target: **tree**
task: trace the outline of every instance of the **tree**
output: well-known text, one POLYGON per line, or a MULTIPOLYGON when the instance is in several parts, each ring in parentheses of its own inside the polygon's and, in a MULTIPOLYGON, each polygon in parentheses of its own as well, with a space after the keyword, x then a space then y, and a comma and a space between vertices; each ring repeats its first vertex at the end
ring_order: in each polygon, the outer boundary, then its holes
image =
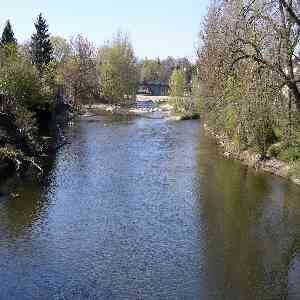
POLYGON ((101 90, 102 96, 112 103, 120 103, 124 104, 129 102, 132 96, 135 96, 137 87, 138 75, 133 47, 127 36, 120 32, 119 32, 112 42, 109 42, 98 50, 97 58, 101 84, 101 90))
POLYGON ((174 100, 174 109, 176 112, 185 113, 189 113, 193 111, 194 109, 194 104, 191 97, 185 97, 184 93, 186 85, 185 74, 184 70, 179 67, 177 67, 173 72, 171 76, 169 86, 170 84, 170 96, 172 96, 174 100))
POLYGON ((175 97, 182 97, 184 96, 185 80, 185 76, 184 71, 179 68, 174 70, 171 76, 170 83, 170 96, 175 97))
POLYGON ((163 82, 168 83, 171 77, 172 73, 175 68, 177 64, 176 59, 170 56, 165 59, 161 61, 161 69, 160 80, 163 82))
POLYGON ((61 49, 65 51, 58 51, 60 57, 62 58, 58 67, 58 71, 61 82, 64 86, 69 97, 73 99, 75 105, 80 105, 82 101, 87 100, 90 102, 98 95, 99 80, 96 68, 96 60, 95 49, 92 43, 88 41, 88 39, 81 35, 78 35, 67 44, 62 43, 63 47, 61 49))
POLYGON ((35 23, 36 33, 33 34, 31 40, 31 51, 32 61, 34 65, 36 65, 37 68, 40 73, 42 73, 44 68, 52 61, 53 57, 53 48, 50 39, 50 35, 48 31, 48 26, 46 21, 43 17, 41 13, 40 13, 35 23))
POLYGON ((191 64, 188 59, 184 57, 176 59, 172 57, 168 57, 163 60, 158 59, 154 60, 150 59, 146 59, 140 62, 140 68, 141 80, 158 80, 164 83, 169 83, 173 70, 177 67, 181 67, 179 68, 185 69, 186 80, 187 82, 191 81, 192 75, 192 71, 191 64))
POLYGON ((45 103, 50 99, 42 87, 41 80, 36 68, 32 64, 30 60, 25 56, 17 51, 11 51, 9 57, 7 54, 7 48, 13 44, 8 44, 0 48, 0 89, 2 94, 0 123, 1 131, 0 159, 14 163, 17 170, 25 168, 29 163, 41 170, 35 162, 33 156, 39 155, 42 151, 41 144, 39 143, 36 118, 36 111, 45 107, 45 103))
POLYGON ((41 81, 36 69, 27 59, 18 53, 10 56, 2 55, 1 52, 6 50, 1 48, 0 57, 0 62, 1 66, 0 71, 0 90, 8 97, 10 104, 10 109, 13 110, 18 106, 26 107, 24 108, 31 110, 43 107, 46 101, 48 100, 46 96, 43 92, 41 81))
POLYGON ((50 38, 50 39, 53 49, 53 58, 56 62, 56 63, 60 64, 65 62, 70 53, 71 49, 70 50, 70 45, 66 39, 62 37, 58 36, 54 36, 50 38))
POLYGON ((179 68, 184 71, 185 79, 186 82, 190 82, 192 79, 192 65, 188 58, 184 57, 176 60, 176 68, 179 68))
MULTIPOLYGON (((296 133, 299 127, 298 119, 300 108, 297 94, 299 89, 298 80, 294 71, 297 63, 297 56, 300 35, 299 26, 295 20, 281 0, 230 0, 228 1, 214 1, 209 9, 200 37, 198 53, 198 68, 199 72, 202 116, 209 125, 217 131, 224 133, 238 147, 256 149, 264 159, 270 148, 271 144, 279 141, 289 148, 292 129, 296 133), (283 95, 283 87, 287 87, 293 97, 289 98, 283 95)), ((298 15, 299 0, 291 0, 285 3, 298 15)))
POLYGON ((267 69, 277 74, 280 80, 278 83, 281 87, 287 87, 293 96, 298 112, 300 112, 300 90, 299 85, 300 81, 296 76, 295 72, 296 66, 299 60, 298 53, 300 38, 300 24, 299 20, 300 0, 292 0, 286 1, 282 0, 264 1, 253 1, 246 1, 243 15, 236 21, 236 30, 239 34, 234 39, 231 45, 233 47, 232 56, 233 57, 232 66, 243 60, 251 61, 255 63, 258 70, 267 69))
POLYGON ((142 63, 141 75, 141 79, 142 81, 147 80, 145 81, 154 80, 160 80, 161 66, 160 61, 158 60, 150 60, 146 58, 142 63))
POLYGON ((14 33, 11 24, 9 20, 7 20, 6 24, 3 31, 1 41, 1 45, 13 44, 16 45, 17 43, 17 41, 14 35, 14 33))

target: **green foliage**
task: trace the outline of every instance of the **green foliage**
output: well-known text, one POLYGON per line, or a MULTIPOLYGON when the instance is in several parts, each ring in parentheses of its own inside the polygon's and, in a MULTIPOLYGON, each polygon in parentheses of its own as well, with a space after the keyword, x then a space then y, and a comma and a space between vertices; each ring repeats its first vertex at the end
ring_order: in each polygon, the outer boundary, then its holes
POLYGON ((16 120, 15 125, 22 131, 23 135, 27 137, 28 141, 30 144, 34 143, 34 140, 37 133, 38 128, 37 127, 35 117, 35 113, 29 110, 25 107, 18 105, 13 112, 16 120))
POLYGON ((59 36, 55 36, 50 38, 51 43, 53 48, 53 59, 54 59, 56 63, 61 64, 65 62, 70 55, 71 53, 71 48, 67 40, 59 36))
POLYGON ((19 170, 25 162, 31 164, 41 175, 43 172, 42 168, 37 164, 33 158, 26 156, 19 150, 18 150, 11 148, 3 147, 1 148, 0 149, 0 161, 8 161, 12 163, 17 171, 19 171, 19 170))
POLYGON ((198 102, 202 101, 201 100, 201 94, 200 81, 198 77, 199 76, 193 75, 192 80, 192 97, 198 102))
POLYGON ((281 141, 283 137, 283 129, 279 127, 274 127, 273 130, 274 136, 276 141, 281 141))
POLYGON ((9 20, 7 20, 2 34, 1 43, 2 47, 4 45, 11 44, 16 45, 17 43, 17 41, 14 35, 14 33, 11 24, 9 20))
POLYGON ((182 97, 184 96, 185 80, 185 76, 183 70, 179 69, 175 69, 172 74, 170 81, 170 96, 175 97, 182 97))
POLYGON ((235 135, 237 127, 237 113, 233 106, 228 105, 224 110, 224 129, 227 135, 231 137, 232 137, 235 135))
POLYGON ((42 14, 39 14, 39 15, 35 24, 34 24, 36 29, 36 33, 33 34, 31 40, 31 51, 32 61, 39 71, 41 73, 46 65, 47 65, 52 61, 53 57, 53 48, 50 39, 50 35, 48 32, 48 26, 45 19, 43 18, 42 14))
POLYGON ((30 109, 39 108, 43 106, 48 99, 42 92, 42 86, 38 75, 35 68, 33 67, 31 63, 18 54, 8 57, 6 57, 5 62, 2 62, 2 68, 0 68, 0 88, 2 92, 10 98, 17 104, 26 107, 30 109))
POLYGON ((298 179, 300 179, 300 160, 293 162, 292 167, 290 173, 291 176, 294 176, 298 179))
POLYGON ((4 160, 12 161, 15 165, 20 164, 16 162, 19 160, 19 159, 24 157, 23 153, 19 150, 7 148, 8 147, 1 147, 0 150, 0 161, 6 161, 4 160))
POLYGON ((285 161, 289 162, 298 160, 299 158, 300 160, 300 147, 298 146, 290 146, 282 151, 278 156, 279 159, 285 161))
POLYGON ((280 153, 278 154, 278 158, 285 161, 295 161, 300 159, 300 131, 295 130, 290 138, 288 142, 283 143, 283 146, 280 153))
POLYGON ((245 88, 243 85, 243 81, 239 80, 236 75, 229 75, 227 79, 225 85, 224 96, 224 100, 228 103, 234 104, 238 104, 241 100, 245 92, 245 88))
POLYGON ((251 122, 252 126, 253 127, 249 128, 249 132, 253 134, 253 142, 254 146, 258 147, 259 154, 266 155, 269 148, 276 140, 273 129, 273 124, 272 120, 267 117, 269 116, 263 116, 256 119, 255 122, 251 122))
MULTIPOLYGON (((169 93, 172 98, 173 96, 173 105, 175 112, 183 113, 184 114, 188 113, 188 116, 192 115, 197 112, 197 107, 199 103, 199 101, 196 97, 190 96, 186 96, 185 94, 186 82, 186 75, 184 69, 180 68, 176 68, 173 72, 171 76, 170 83, 170 89, 169 93)), ((198 118, 198 114, 194 114, 197 115, 198 118)))
POLYGON ((149 59, 147 58, 139 62, 138 65, 139 72, 140 74, 139 79, 143 81, 151 81, 156 80, 160 81, 164 83, 169 83, 172 73, 175 68, 179 68, 184 70, 186 82, 190 82, 192 78, 192 66, 189 60, 185 57, 176 59, 170 56, 162 60, 158 58, 156 59, 149 59))
POLYGON ((269 148, 267 152, 267 153, 269 157, 273 157, 277 158, 282 151, 283 147, 283 144, 281 143, 274 143, 276 144, 272 144, 269 148))
POLYGON ((135 95, 137 86, 138 76, 136 65, 136 60, 132 46, 127 36, 119 32, 113 41, 107 44, 98 50, 98 68, 100 76, 101 90, 101 95, 112 103, 127 104, 131 102, 129 98, 135 95))
POLYGON ((54 92, 56 88, 57 84, 56 80, 57 76, 57 65, 55 61, 52 61, 46 65, 43 72, 42 77, 41 75, 40 80, 42 91, 41 89, 42 95, 41 100, 42 100, 48 103, 52 102, 52 101, 55 96, 54 92))
POLYGON ((160 80, 161 66, 161 64, 159 60, 153 60, 145 59, 142 64, 141 77, 142 80, 160 80))
POLYGON ((300 131, 294 130, 293 135, 288 138, 288 141, 286 138, 282 133, 282 129, 277 127, 272 131, 274 132, 274 136, 276 139, 276 141, 281 141, 271 145, 268 150, 268 154, 270 157, 274 157, 284 161, 291 162, 292 162, 296 161, 300 159, 300 131))
POLYGON ((117 79, 118 74, 114 71, 113 65, 108 62, 100 66, 101 82, 101 92, 103 96, 103 97, 107 98, 110 102, 119 102, 124 96, 121 85, 120 86, 121 81, 117 79))
POLYGON ((6 43, 1 46, 0 55, 0 59, 2 63, 8 58, 14 56, 16 56, 18 51, 17 46, 13 43, 6 43))

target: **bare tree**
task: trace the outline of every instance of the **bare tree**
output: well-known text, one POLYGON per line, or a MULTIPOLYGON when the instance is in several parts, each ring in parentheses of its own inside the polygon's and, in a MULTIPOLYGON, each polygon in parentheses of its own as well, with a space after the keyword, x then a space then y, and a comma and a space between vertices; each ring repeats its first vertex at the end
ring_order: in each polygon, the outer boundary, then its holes
POLYGON ((82 35, 78 35, 78 36, 72 39, 69 44, 69 54, 64 63, 60 66, 60 71, 63 83, 69 95, 74 101, 75 105, 79 105, 83 101, 90 101, 96 96, 98 92, 99 82, 96 68, 96 64, 95 49, 92 43, 91 43, 84 37, 82 35))
POLYGON ((298 112, 300 112, 300 93, 299 84, 300 80, 296 76, 295 72, 299 59, 297 51, 299 50, 300 32, 299 18, 300 4, 300 0, 289 0, 291 1, 277 0, 270 1, 262 0, 249 1, 242 11, 240 18, 236 22, 236 31, 237 35, 232 42, 232 67, 242 60, 252 61, 256 63, 256 72, 266 68, 277 74, 279 79, 278 83, 281 88, 286 87, 290 90, 294 98, 298 112))

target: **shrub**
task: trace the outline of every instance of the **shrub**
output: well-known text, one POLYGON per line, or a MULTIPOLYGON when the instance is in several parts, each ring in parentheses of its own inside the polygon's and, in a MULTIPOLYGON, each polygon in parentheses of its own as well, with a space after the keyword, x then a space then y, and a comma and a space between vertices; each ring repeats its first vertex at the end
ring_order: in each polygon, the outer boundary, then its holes
POLYGON ((226 134, 227 134, 231 137, 233 137, 235 133, 237 126, 237 122, 236 111, 231 107, 226 107, 224 111, 224 127, 226 134))
POLYGON ((290 146, 281 151, 279 155, 278 156, 279 159, 285 161, 289 162, 298 160, 299 158, 300 160, 300 145, 297 146, 293 145, 295 146, 290 146))
POLYGON ((277 144, 272 144, 269 148, 267 152, 268 156, 277 158, 281 152, 283 147, 284 146, 280 143, 275 143, 277 144))

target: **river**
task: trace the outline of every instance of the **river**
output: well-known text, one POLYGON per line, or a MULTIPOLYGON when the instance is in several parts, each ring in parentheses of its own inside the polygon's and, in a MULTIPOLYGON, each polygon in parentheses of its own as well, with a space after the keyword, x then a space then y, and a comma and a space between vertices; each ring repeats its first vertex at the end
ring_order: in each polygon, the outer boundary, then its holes
POLYGON ((214 143, 204 132, 199 121, 171 122, 163 119, 98 117, 82 120, 66 131, 71 143, 58 151, 55 157, 48 162, 49 166, 44 179, 39 184, 29 179, 16 183, 14 189, 21 197, 13 199, 0 198, 0 299, 98 299, 143 300, 154 299, 253 300, 300 299, 300 188, 286 180, 246 168, 238 162, 223 159, 214 143))

